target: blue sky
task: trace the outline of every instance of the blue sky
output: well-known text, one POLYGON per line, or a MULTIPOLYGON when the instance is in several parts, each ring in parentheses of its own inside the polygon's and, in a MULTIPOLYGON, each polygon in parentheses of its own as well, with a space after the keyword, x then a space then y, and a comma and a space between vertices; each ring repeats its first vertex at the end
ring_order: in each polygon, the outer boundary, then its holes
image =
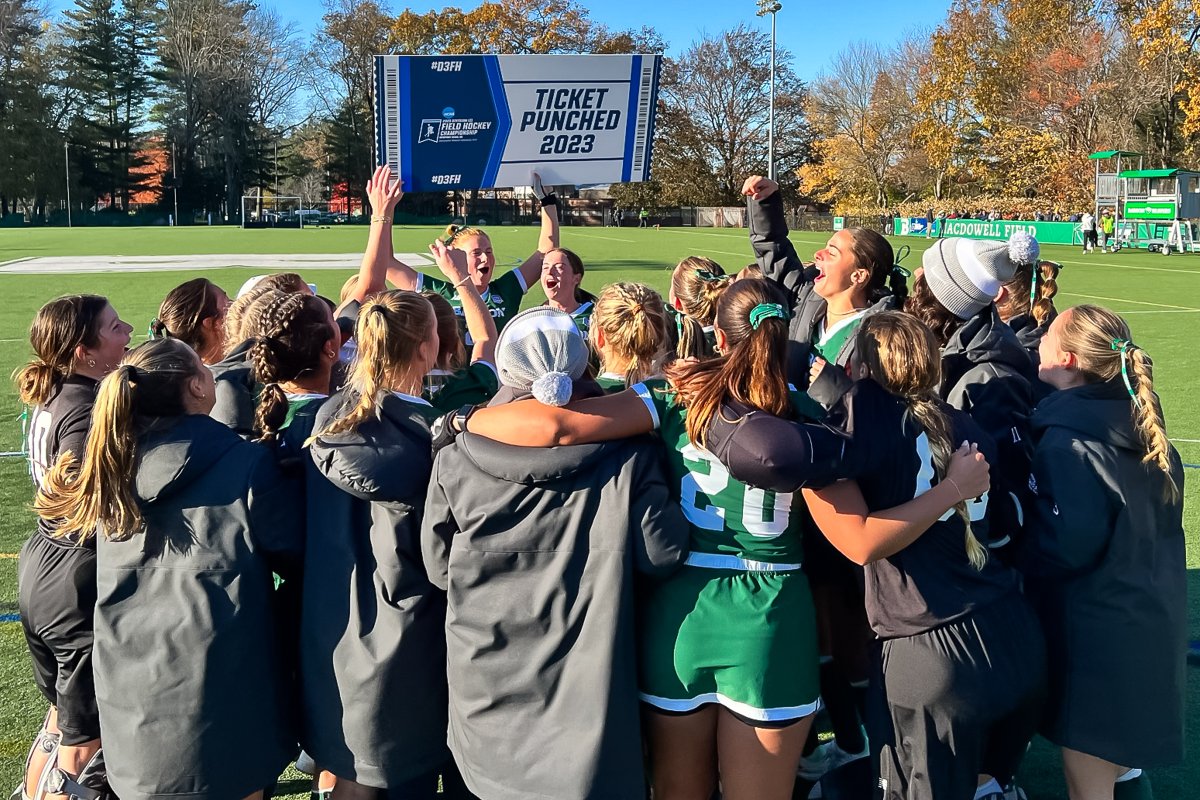
MULTIPOLYGON (((891 44, 911 29, 931 29, 941 22, 949 5, 949 0, 908 0, 900 4, 892 0, 847 0, 840 2, 813 0, 781 0, 784 7, 777 16, 777 33, 779 44, 794 53, 796 70, 804 79, 811 79, 826 65, 834 54, 852 41, 871 41, 884 45, 891 44)), ((582 0, 593 18, 613 28, 652 26, 662 34, 670 46, 669 54, 678 53, 694 40, 706 34, 713 34, 746 21, 769 33, 769 20, 755 17, 756 0, 604 0, 582 0)), ((310 32, 320 25, 322 0, 258 0, 260 5, 277 9, 284 18, 296 22, 310 32)), ((410 2, 406 5, 419 13, 451 3, 410 2)), ((51 8, 59 10, 72 7, 71 0, 51 0, 51 8)), ((458 6, 468 8, 478 5, 473 0, 459 0, 458 6)), ((405 4, 394 2, 389 4, 394 11, 404 8, 405 4)))

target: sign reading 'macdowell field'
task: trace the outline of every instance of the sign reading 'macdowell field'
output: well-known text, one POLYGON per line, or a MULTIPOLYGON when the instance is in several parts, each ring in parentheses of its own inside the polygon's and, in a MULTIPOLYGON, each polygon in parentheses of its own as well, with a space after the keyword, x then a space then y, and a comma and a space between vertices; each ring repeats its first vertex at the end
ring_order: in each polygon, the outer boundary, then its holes
POLYGON ((509 56, 376 56, 376 160, 400 176, 407 191, 504 187, 530 185, 530 173, 537 170, 545 184, 590 184, 647 180, 649 176, 660 57, 633 55, 517 55, 509 56))

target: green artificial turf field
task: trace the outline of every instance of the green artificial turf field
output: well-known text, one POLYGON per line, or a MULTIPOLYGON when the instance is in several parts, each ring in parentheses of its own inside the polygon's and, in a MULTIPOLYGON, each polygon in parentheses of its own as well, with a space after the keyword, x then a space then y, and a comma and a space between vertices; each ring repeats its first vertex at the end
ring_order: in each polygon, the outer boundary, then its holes
MULTIPOLYGON (((1085 302, 1104 304, 1127 316, 1137 342, 1155 358, 1157 387, 1163 398, 1169 432, 1186 463, 1200 466, 1200 405, 1191 393, 1197 391, 1195 341, 1200 333, 1200 256, 1158 256, 1139 251, 1082 255, 1076 247, 1047 246, 1042 255, 1063 263, 1058 308, 1085 302)), ((366 241, 365 227, 280 231, 218 228, 74 229, 0 230, 0 263, 45 256, 237 254, 307 254, 360 252, 366 241)), ((39 305, 56 296, 76 291, 106 294, 140 340, 162 297, 175 285, 203 273, 233 294, 245 279, 262 271, 236 268, 201 271, 89 274, 8 275, 0 266, 0 373, 6 376, 29 356, 28 326, 39 305)), ((753 260, 744 229, 608 229, 564 228, 561 242, 581 255, 588 269, 584 284, 594 291, 613 280, 638 280, 665 292, 671 266, 688 254, 709 256, 733 272, 753 260)), ((19 623, 0 621, 0 789, 6 791, 17 782, 29 742, 44 713, 44 704, 34 688, 19 623)), ((30 483, 21 457, 0 457, 0 615, 7 620, 17 613, 16 554, 32 527, 30 483)), ((1188 469, 1185 515, 1188 538, 1191 638, 1200 640, 1200 524, 1197 491, 1200 469, 1188 469)), ((1038 741, 1022 769, 1021 782, 1032 800, 1059 800, 1067 797, 1056 759, 1047 743, 1038 741)), ((537 245, 535 227, 498 227, 490 229, 500 272, 527 255, 537 245)), ((1183 766, 1151 772, 1158 798, 1191 798, 1200 784, 1200 759, 1190 759, 1183 766)), ((20 450, 20 409, 10 381, 0 382, 0 452, 20 450)), ((424 252, 440 228, 395 228, 396 252, 424 252)), ((1200 731, 1200 666, 1188 668, 1188 729, 1200 731)), ((324 293, 333 296, 352 270, 300 271, 324 293)), ((796 232, 792 237, 802 258, 809 259, 829 234, 796 232)), ((903 264, 914 269, 928 241, 896 236, 893 245, 909 244, 913 252, 903 264)), ((280 794, 304 791, 299 774, 289 773, 280 794)), ((537 287, 527 298, 527 306, 543 301, 537 287)))

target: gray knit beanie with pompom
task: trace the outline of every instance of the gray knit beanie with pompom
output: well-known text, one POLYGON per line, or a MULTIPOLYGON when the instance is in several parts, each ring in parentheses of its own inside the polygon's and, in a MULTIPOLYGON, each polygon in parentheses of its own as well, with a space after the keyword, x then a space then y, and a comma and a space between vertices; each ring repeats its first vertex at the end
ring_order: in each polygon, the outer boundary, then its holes
POLYGON ((1012 280, 1019 265, 1036 263, 1040 249, 1037 240, 1026 231, 1016 231, 1008 241, 974 240, 962 238, 948 238, 939 240, 923 254, 922 263, 925 280, 933 294, 942 305, 962 320, 969 319, 992 303, 1001 286, 1012 280))
POLYGON ((583 376, 587 366, 589 354, 587 343, 570 315, 549 307, 542 306, 525 311, 512 318, 502 330, 497 345, 496 364, 501 383, 516 390, 530 393, 542 403, 554 406, 564 406, 572 396, 574 381, 583 376))

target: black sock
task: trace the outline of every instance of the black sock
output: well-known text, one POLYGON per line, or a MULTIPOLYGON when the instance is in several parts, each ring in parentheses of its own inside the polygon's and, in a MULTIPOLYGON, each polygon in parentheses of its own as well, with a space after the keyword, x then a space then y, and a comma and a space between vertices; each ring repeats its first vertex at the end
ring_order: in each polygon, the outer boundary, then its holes
POLYGON ((865 746, 853 689, 835 661, 828 661, 820 665, 820 679, 821 695, 826 704, 832 727, 838 746, 847 753, 857 753, 862 751, 865 746))
POLYGON ((855 705, 858 711, 860 719, 865 721, 867 718, 867 704, 869 681, 864 680, 858 683, 852 683, 851 688, 854 698, 855 705))
POLYGON ((817 725, 813 723, 810 727, 806 742, 802 752, 802 757, 809 757, 815 751, 819 744, 817 725))

